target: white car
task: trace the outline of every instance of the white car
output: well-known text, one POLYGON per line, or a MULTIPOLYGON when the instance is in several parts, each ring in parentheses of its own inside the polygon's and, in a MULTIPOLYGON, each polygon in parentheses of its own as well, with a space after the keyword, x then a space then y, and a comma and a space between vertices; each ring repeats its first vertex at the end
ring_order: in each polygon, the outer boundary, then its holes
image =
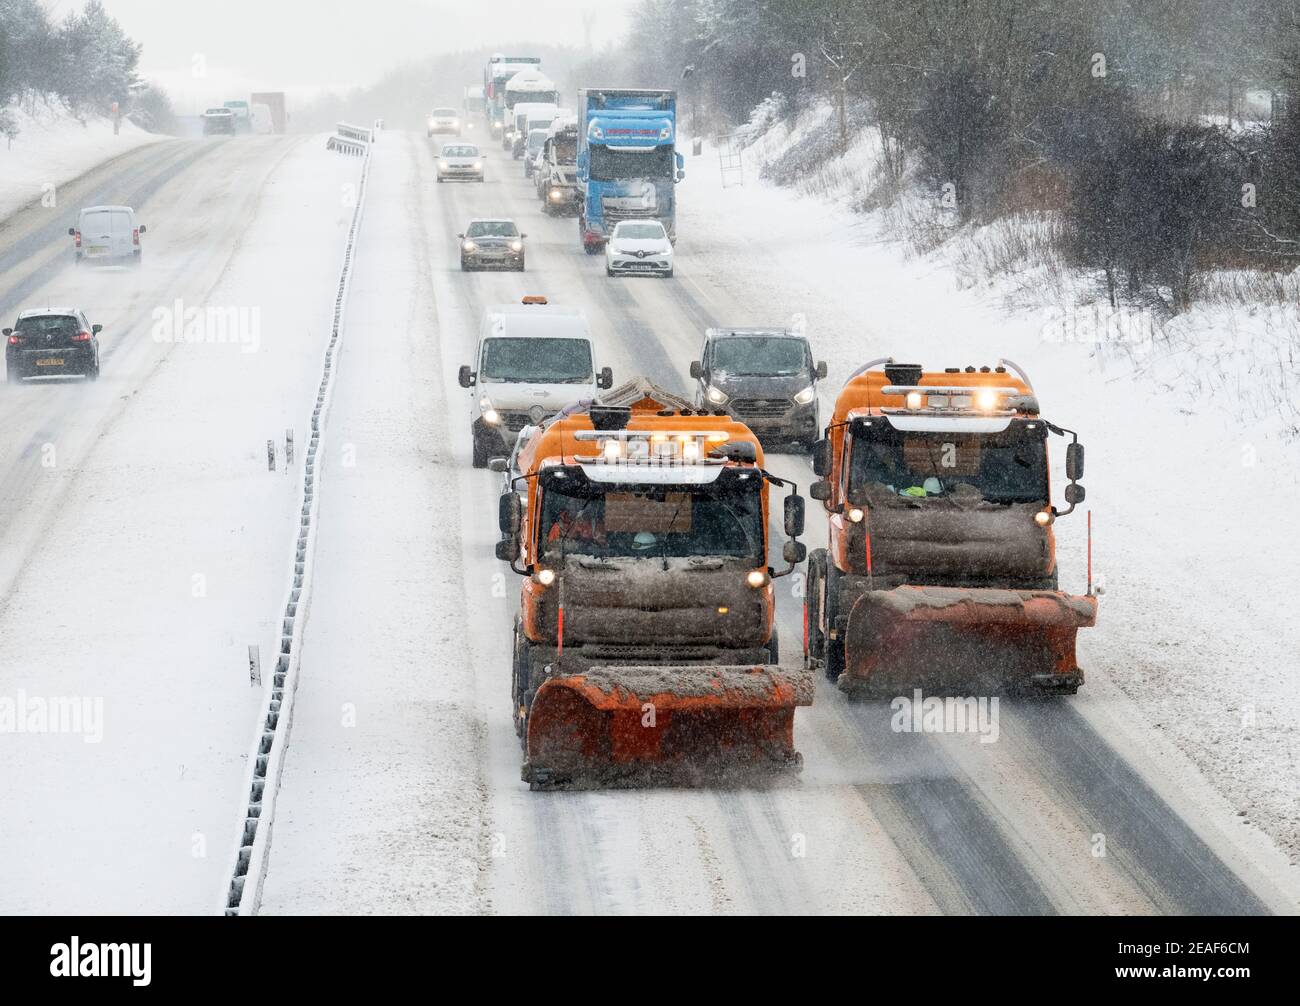
POLYGON ((484 168, 483 155, 476 145, 464 143, 449 143, 442 146, 437 163, 437 181, 442 182, 448 179, 458 179, 484 182, 484 168))
POLYGON ((440 107, 433 110, 427 121, 427 136, 431 138, 436 134, 445 134, 450 133, 459 136, 461 132, 460 116, 456 109, 447 107, 440 107))
POLYGON ((674 253, 672 244, 662 224, 654 220, 625 220, 616 225, 606 245, 606 271, 609 276, 624 274, 649 274, 670 277, 674 274, 674 253))

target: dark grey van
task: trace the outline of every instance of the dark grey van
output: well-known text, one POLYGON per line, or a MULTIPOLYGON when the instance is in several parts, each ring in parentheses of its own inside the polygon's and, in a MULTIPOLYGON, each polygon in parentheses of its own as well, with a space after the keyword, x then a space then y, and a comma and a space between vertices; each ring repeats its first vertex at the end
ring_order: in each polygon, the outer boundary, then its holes
POLYGON ((826 363, 814 360, 806 336, 789 328, 746 328, 711 328, 706 331, 701 358, 690 365, 691 376, 697 380, 696 400, 698 408, 721 409, 748 425, 758 437, 784 443, 794 442, 809 452, 820 435, 817 382, 827 375, 826 363))

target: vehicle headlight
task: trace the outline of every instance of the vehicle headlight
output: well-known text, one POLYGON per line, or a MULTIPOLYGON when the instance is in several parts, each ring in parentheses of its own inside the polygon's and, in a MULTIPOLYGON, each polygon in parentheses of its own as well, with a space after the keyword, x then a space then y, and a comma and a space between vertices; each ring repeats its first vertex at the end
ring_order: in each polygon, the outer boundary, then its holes
POLYGON ((471 240, 467 240, 462 244, 462 249, 466 252, 471 252, 475 251, 477 247, 475 243, 471 240))
POLYGON ((542 586, 549 586, 554 582, 556 575, 553 570, 544 568, 538 570, 535 575, 536 581, 542 586))
POLYGON ((792 397, 794 402, 799 405, 806 405, 810 403, 814 400, 816 394, 814 386, 810 385, 792 397))
POLYGON ((487 395, 480 398, 479 405, 483 420, 491 425, 497 425, 500 421, 500 414, 495 410, 487 395))
POLYGON ((762 570, 753 570, 747 574, 747 582, 750 587, 757 589, 766 586, 769 581, 768 574, 762 570))
POLYGON ((480 161, 478 162, 474 162, 472 166, 474 170, 482 170, 484 164, 480 161))
POLYGON ((549 195, 550 201, 560 201, 563 197, 563 191, 557 188, 551 188, 549 195))
POLYGON ((864 511, 860 508, 855 507, 850 509, 847 513, 849 520, 854 523, 861 523, 865 516, 864 511))
POLYGON ((427 123, 429 128, 433 128, 436 124, 434 119, 430 118, 427 123))
POLYGON ((449 167, 449 163, 444 159, 440 159, 438 163, 439 168, 444 170, 449 167))
POLYGON ((523 244, 521 240, 516 239, 516 240, 511 241, 510 246, 511 250, 517 252, 522 251, 523 247, 523 244))
POLYGON ((710 402, 721 405, 725 403, 730 398, 727 394, 716 387, 709 387, 706 396, 710 402))

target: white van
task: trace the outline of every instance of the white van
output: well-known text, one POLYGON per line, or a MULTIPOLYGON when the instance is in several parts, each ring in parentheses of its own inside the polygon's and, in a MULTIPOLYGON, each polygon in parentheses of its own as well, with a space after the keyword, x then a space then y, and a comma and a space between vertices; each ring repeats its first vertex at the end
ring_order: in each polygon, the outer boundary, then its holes
POLYGON ((614 376, 608 366, 596 372, 590 328, 582 311, 573 307, 549 304, 545 297, 529 296, 517 304, 496 304, 486 308, 481 323, 474 364, 460 367, 459 384, 470 391, 470 413, 474 468, 484 468, 492 457, 507 457, 520 431, 529 424, 536 425, 575 402, 594 398, 598 390, 611 388, 614 376))
POLYGON ((130 264, 138 266, 142 260, 141 236, 146 232, 146 227, 136 222, 134 210, 126 206, 95 206, 81 209, 77 224, 67 232, 74 238, 74 262, 78 265, 85 263, 96 265, 130 264))

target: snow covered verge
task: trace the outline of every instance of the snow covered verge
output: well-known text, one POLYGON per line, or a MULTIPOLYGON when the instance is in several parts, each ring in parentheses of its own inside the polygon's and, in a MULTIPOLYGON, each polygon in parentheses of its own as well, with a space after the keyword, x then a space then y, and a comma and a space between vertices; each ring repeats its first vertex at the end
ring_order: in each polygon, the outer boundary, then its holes
POLYGON ((837 151, 834 112, 825 104, 791 115, 778 95, 757 106, 751 120, 736 133, 745 148, 746 178, 771 182, 863 216, 877 238, 896 241, 906 253, 951 272, 959 288, 976 288, 1001 301, 1009 312, 1037 317, 1045 340, 1083 344, 1099 357, 1141 373, 1158 387, 1186 389, 1199 400, 1208 396, 1265 435, 1287 441, 1300 437, 1300 272, 1271 273, 1246 270, 1209 272, 1201 277, 1198 302, 1189 310, 1173 315, 1163 303, 1117 297, 1117 306, 1110 305, 1101 273, 1074 267, 1063 254, 1059 220, 1053 213, 1025 211, 984 224, 959 226, 942 208, 937 197, 907 178, 896 184, 885 167, 881 138, 865 107, 849 108, 848 121, 852 140, 842 157, 837 151))
MULTIPOLYGON (((1098 626, 1080 634, 1080 658, 1091 682, 1077 700, 1081 710, 1119 698, 1133 705, 1155 743, 1172 742, 1247 824, 1257 825, 1293 862, 1300 861, 1300 718, 1299 633, 1286 594, 1269 585, 1300 563, 1300 544, 1275 517, 1291 513, 1300 483, 1296 407, 1297 316, 1294 301, 1239 306, 1228 298, 1201 304, 1172 319, 1138 306, 1112 310, 1061 263, 1025 255, 1011 272, 980 268, 971 248, 999 239, 998 224, 917 248, 898 219, 908 203, 880 199, 875 135, 865 128, 843 159, 792 151, 802 144, 814 149, 827 127, 825 110, 768 126, 745 150, 744 184, 722 187, 717 150, 689 159, 678 224, 680 263, 731 289, 751 310, 736 322, 770 324, 803 313, 818 355, 831 364, 823 402, 824 413, 844 377, 868 358, 891 355, 936 367, 993 364, 1005 356, 1027 368, 1049 419, 1078 431, 1088 448, 1088 504, 1094 515, 1096 569, 1105 586, 1098 626), (695 234, 708 235, 708 258, 688 259, 695 234)), ((1083 590, 1086 554, 1083 514, 1057 523, 1063 587, 1083 590)), ((1030 243, 1043 221, 1028 221, 1011 236, 1030 243)))
POLYGON ((57 197, 57 187, 85 173, 104 161, 140 146, 161 140, 163 136, 147 132, 124 118, 118 135, 114 135, 112 119, 100 116, 77 116, 60 99, 18 100, 5 110, 15 128, 13 138, 0 135, 0 220, 7 218, 27 204, 50 196, 57 197))

